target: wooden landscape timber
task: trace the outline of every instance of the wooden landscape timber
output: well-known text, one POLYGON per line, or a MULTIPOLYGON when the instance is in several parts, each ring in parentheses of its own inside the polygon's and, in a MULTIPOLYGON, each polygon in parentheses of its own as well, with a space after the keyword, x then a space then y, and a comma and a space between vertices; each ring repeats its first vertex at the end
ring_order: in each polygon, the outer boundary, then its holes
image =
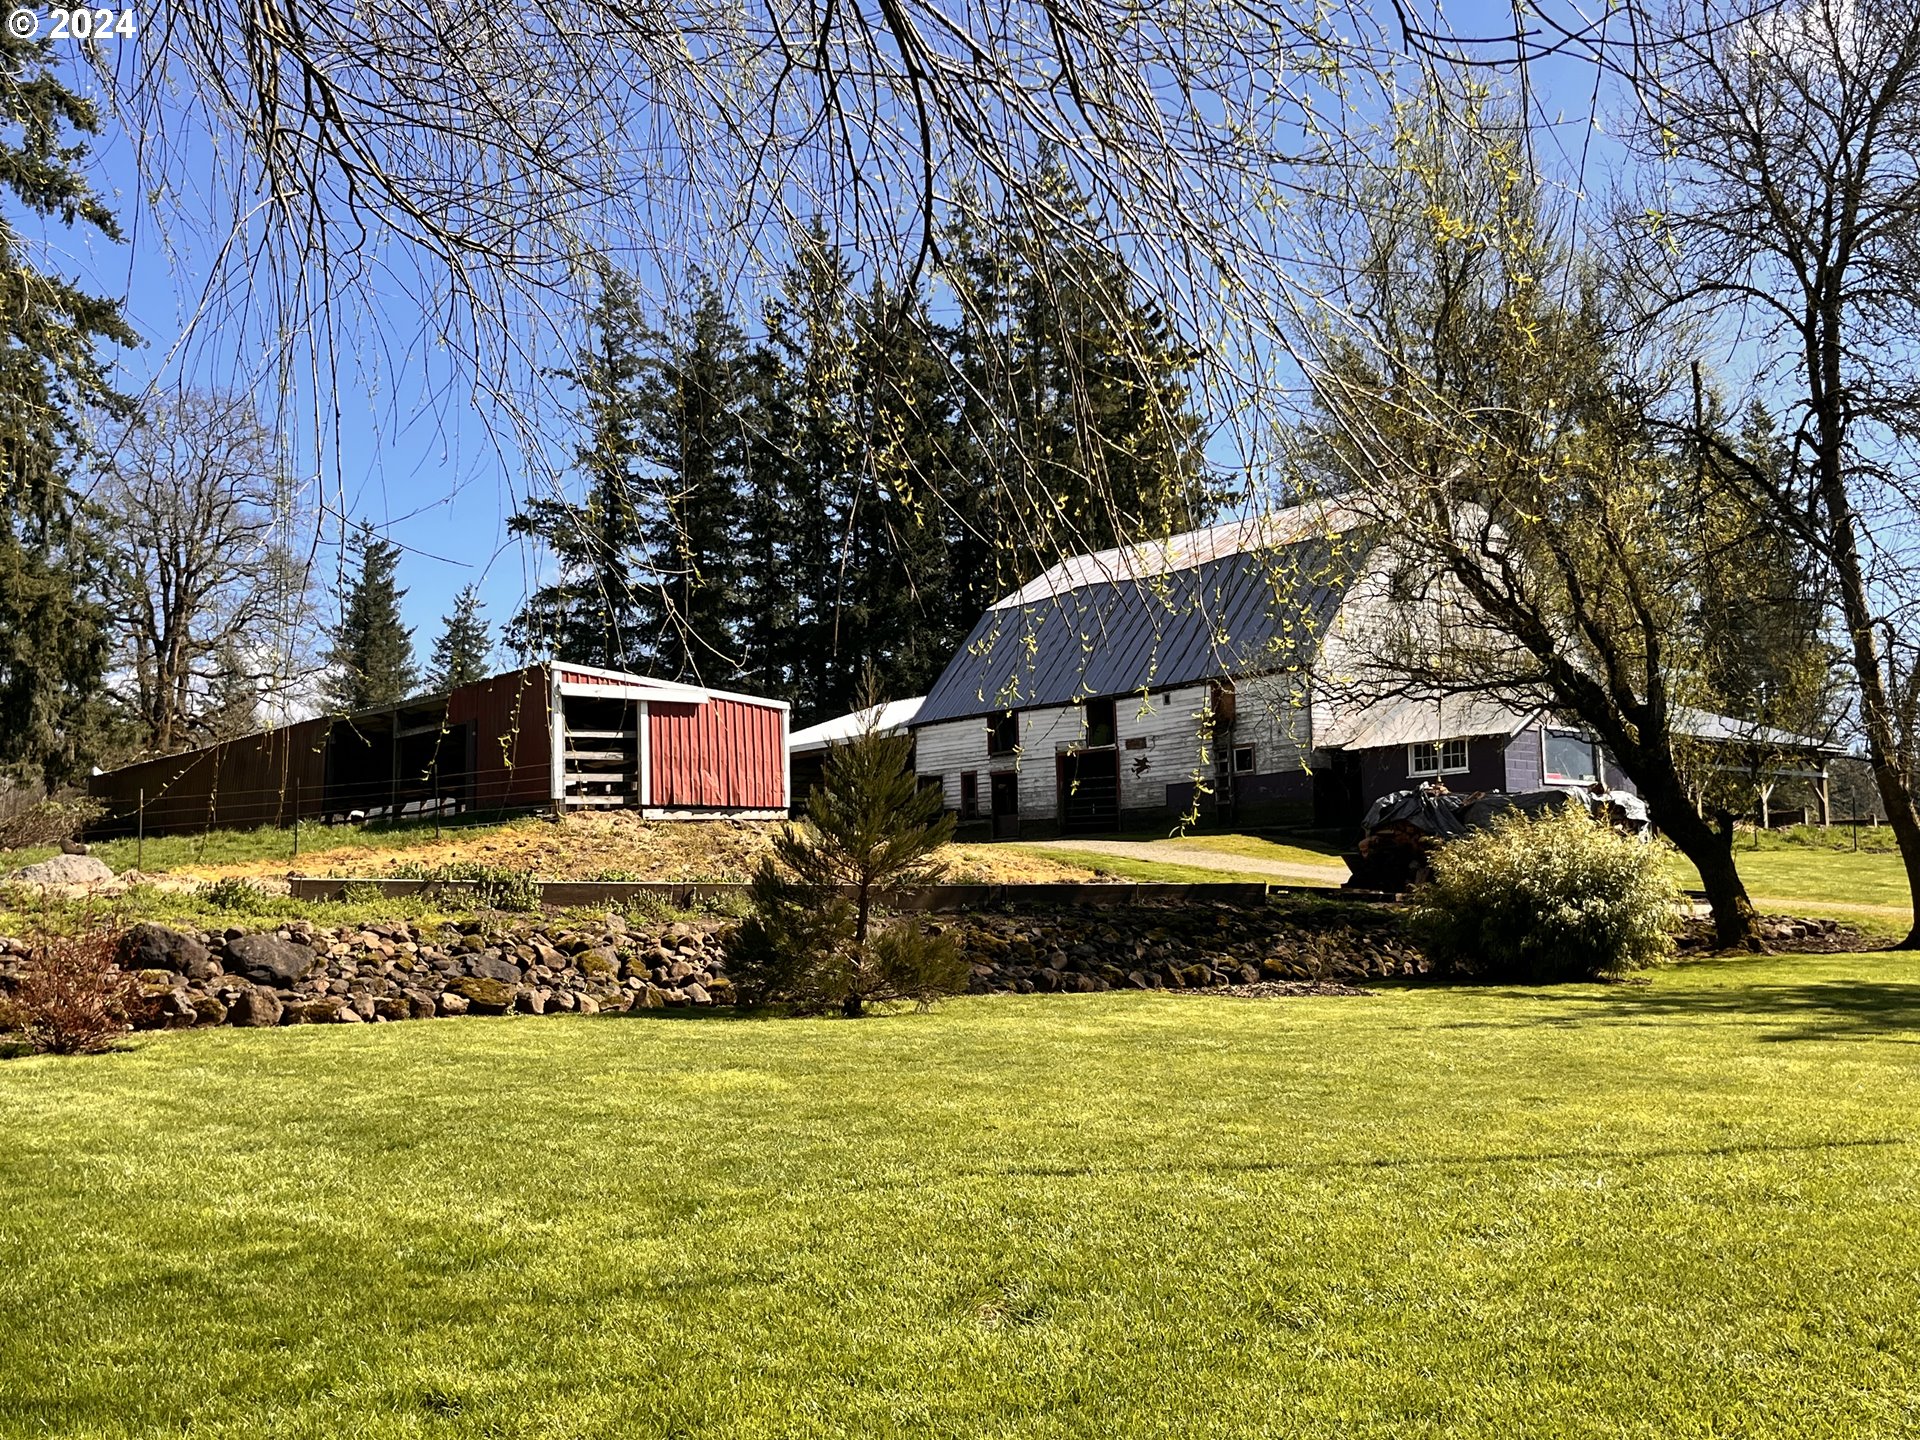
MULTIPOLYGON (((936 885, 889 893, 884 902, 891 909, 926 912, 955 912, 1008 904, 1116 908, 1142 904, 1200 901, 1249 906, 1263 904, 1271 894, 1326 894, 1325 887, 1276 885, 1253 881, 1217 882, 1046 882, 936 885)), ((537 881, 543 907, 622 906, 645 898, 679 908, 746 897, 749 885, 730 882, 606 881, 537 881)), ((425 893, 453 896, 475 889, 479 882, 412 878, 296 876, 289 879, 291 897, 298 900, 337 900, 347 893, 397 898, 425 893)), ((1375 899, 1363 892, 1342 891, 1342 898, 1375 899)))

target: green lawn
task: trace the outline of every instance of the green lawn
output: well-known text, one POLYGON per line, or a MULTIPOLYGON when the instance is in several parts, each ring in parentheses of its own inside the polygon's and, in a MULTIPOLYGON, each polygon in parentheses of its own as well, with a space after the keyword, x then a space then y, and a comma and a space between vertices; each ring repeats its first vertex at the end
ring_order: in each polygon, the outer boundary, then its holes
MULTIPOLYGON (((1760 909, 1771 912, 1836 916, 1867 930, 1890 935, 1906 933, 1911 918, 1910 893, 1897 851, 1874 844, 1888 834, 1862 831, 1862 849, 1852 850, 1848 831, 1838 828, 1825 834, 1812 830, 1760 837, 1760 846, 1754 849, 1750 835, 1735 844, 1735 861, 1747 889, 1760 909)), ((1697 888, 1700 879, 1694 867, 1677 854, 1672 857, 1674 872, 1684 885, 1697 888)))
POLYGON ((461 1021, 159 1036, 107 1059, 0 1063, 0 1434, 237 1437, 1271 1436, 1276 1437, 1888 1437, 1920 1433, 1920 976, 1904 956, 1709 962, 1661 974, 1650 988, 1390 989, 1375 997, 1261 1001, 1125 994, 982 999, 870 1022, 605 1019, 461 1021))
POLYGON ((1199 833, 1174 838, 1169 842, 1180 846, 1271 861, 1345 869, 1341 859, 1342 847, 1337 844, 1300 838, 1278 841, 1255 835, 1199 833))

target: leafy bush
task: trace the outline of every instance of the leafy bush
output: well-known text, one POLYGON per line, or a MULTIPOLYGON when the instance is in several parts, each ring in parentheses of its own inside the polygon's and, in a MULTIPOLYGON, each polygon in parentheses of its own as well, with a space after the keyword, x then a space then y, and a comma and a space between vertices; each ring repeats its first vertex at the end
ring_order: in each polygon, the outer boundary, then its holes
POLYGON ((200 899, 211 908, 242 914, 260 914, 271 908, 271 898, 258 884, 244 878, 228 876, 217 879, 203 886, 199 893, 200 899))
POLYGON ((69 1055, 101 1052, 130 1030, 142 998, 139 983, 116 964, 119 940, 110 930, 94 929, 73 935, 44 937, 28 957, 23 975, 10 994, 0 995, 0 1032, 10 1032, 31 1052, 69 1055))
POLYGON ((745 1003, 781 1003, 803 1013, 836 1010, 852 1018, 871 1004, 902 999, 923 1005, 964 988, 967 971, 950 938, 907 916, 884 919, 877 913, 886 887, 931 883, 943 872, 929 857, 953 834, 953 818, 942 813, 939 792, 920 788, 908 762, 910 740, 869 730, 829 753, 822 784, 810 795, 804 821, 783 827, 750 883, 750 915, 730 934, 727 972, 745 1003))
POLYGON ((0 851, 59 844, 75 840, 90 825, 106 814, 106 807, 96 800, 85 797, 40 800, 0 814, 0 851))
POLYGON ((1416 893, 1411 926, 1438 969, 1490 980, 1532 983, 1608 978, 1661 962, 1672 955, 1678 893, 1660 847, 1627 838, 1575 811, 1534 816, 1506 815, 1489 828, 1442 846, 1432 857, 1433 879, 1416 893))
POLYGON ((393 878, 417 879, 431 883, 435 889, 448 885, 458 886, 470 896, 478 907, 510 911, 533 911, 541 908, 542 896, 539 881, 529 873, 474 861, 452 861, 434 865, 406 861, 389 872, 393 878))

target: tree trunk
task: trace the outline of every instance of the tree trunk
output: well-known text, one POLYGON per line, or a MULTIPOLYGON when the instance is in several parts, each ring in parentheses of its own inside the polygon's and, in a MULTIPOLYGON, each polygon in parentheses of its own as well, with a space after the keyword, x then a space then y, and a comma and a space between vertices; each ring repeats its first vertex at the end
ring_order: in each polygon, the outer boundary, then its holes
POLYGON ((1650 784, 1640 779, 1640 789, 1654 824, 1698 869, 1714 921, 1716 944, 1720 949, 1757 951, 1764 948, 1756 924, 1756 913, 1739 876, 1733 855, 1733 829, 1730 817, 1723 816, 1720 824, 1710 823, 1689 800, 1676 777, 1650 784))
MULTIPOLYGON (((1847 626, 1854 671, 1860 687, 1860 716, 1870 749, 1872 773, 1900 852, 1909 887, 1914 922, 1897 949, 1920 949, 1920 807, 1901 761, 1905 758, 1894 723, 1894 705, 1876 629, 1870 589, 1856 531, 1857 516, 1847 491, 1845 461, 1837 442, 1829 440, 1819 454, 1819 497, 1826 510, 1841 612, 1847 626)), ((1844 432, 1844 415, 1821 412, 1825 434, 1831 438, 1844 432)), ((1837 345, 1831 363, 1830 394, 1837 394, 1837 345)))

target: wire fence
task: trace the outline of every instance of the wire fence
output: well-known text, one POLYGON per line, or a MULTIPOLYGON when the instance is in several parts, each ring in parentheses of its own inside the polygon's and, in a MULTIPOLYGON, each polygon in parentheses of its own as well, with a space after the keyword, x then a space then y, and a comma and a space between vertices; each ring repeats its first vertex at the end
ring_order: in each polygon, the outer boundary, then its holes
POLYGON ((256 788, 136 787, 133 794, 96 794, 107 812, 88 829, 97 838, 171 834, 218 829, 253 829, 311 823, 330 825, 417 820, 480 819, 536 810, 551 804, 545 770, 534 780, 523 774, 409 776, 401 779, 312 783, 302 780, 256 788))

